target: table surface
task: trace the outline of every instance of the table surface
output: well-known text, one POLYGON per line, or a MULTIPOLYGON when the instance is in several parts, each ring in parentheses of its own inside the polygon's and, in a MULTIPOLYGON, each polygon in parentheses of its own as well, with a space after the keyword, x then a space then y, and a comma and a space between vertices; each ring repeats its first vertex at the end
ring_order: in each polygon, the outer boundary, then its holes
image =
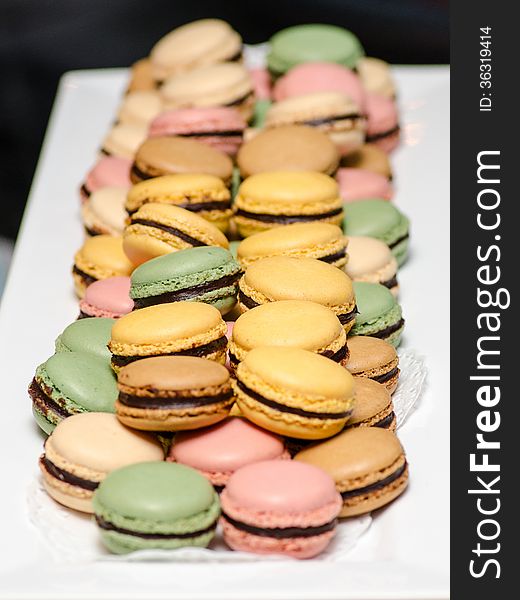
POLYGON ((395 67, 402 118, 404 143, 392 158, 395 170, 396 204, 411 217, 411 257, 399 274, 403 311, 407 322, 403 346, 424 355, 428 369, 427 387, 418 409, 398 433, 408 454, 411 472, 410 488, 397 502, 375 515, 372 526, 349 554, 349 561, 290 561, 231 564, 119 563, 61 564, 53 561, 27 514, 27 490, 35 476, 43 439, 33 422, 26 389, 37 365, 53 353, 53 340, 78 312, 70 272, 73 254, 83 241, 79 215, 78 186, 93 161, 103 135, 110 125, 127 75, 124 70, 70 72, 62 79, 28 203, 0 311, 0 359, 5 420, 2 444, 3 493, 0 499, 1 532, 0 598, 155 598, 296 599, 319 598, 440 600, 449 597, 449 72, 447 67, 395 67))

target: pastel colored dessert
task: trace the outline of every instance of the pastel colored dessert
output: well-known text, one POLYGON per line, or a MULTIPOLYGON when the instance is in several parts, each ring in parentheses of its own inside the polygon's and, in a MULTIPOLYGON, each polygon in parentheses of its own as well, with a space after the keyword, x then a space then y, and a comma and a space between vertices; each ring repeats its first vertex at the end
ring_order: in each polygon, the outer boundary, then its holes
POLYGON ((84 203, 92 193, 105 187, 120 187, 128 190, 131 186, 130 175, 130 171, 132 164, 132 160, 114 156, 104 156, 95 164, 87 174, 85 180, 80 189, 80 199, 84 203))
POLYGON ((238 291, 238 281, 242 273, 241 268, 228 250, 215 246, 205 246, 178 251, 155 258, 144 263, 132 272, 130 295, 137 309, 159 304, 182 301, 195 301, 207 303, 215 307, 223 314, 228 313, 236 303, 238 291))
POLYGON ((101 149, 101 153, 108 156, 117 156, 132 160, 137 150, 147 137, 147 125, 125 122, 123 123, 116 123, 107 134, 102 142, 101 149))
POLYGON ((244 268, 264 258, 281 255, 299 258, 313 258, 324 261, 337 267, 343 267, 348 261, 347 246, 348 241, 339 227, 329 223, 315 222, 296 223, 272 229, 252 235, 239 243, 237 250, 237 259, 244 268))
POLYGON ((92 193, 87 200, 81 207, 82 219, 86 234, 90 236, 103 235, 101 234, 117 236, 122 235, 127 215, 125 208, 127 189, 118 187, 104 187, 92 193))
POLYGON ((186 465, 196 469, 210 481, 218 492, 222 491, 232 474, 240 468, 246 465, 267 460, 288 459, 289 455, 286 450, 282 439, 278 436, 262 429, 240 417, 230 417, 215 425, 206 428, 182 432, 175 436, 174 442, 170 449, 167 460, 186 465))
POLYGON ((297 258, 282 256, 263 259, 250 265, 239 282, 239 307, 242 312, 263 304, 283 300, 307 300, 326 306, 334 312, 347 332, 351 329, 356 319, 356 300, 354 296, 354 289, 350 278, 341 270, 322 261, 309 258, 297 258))
POLYGON ((399 359, 394 346, 382 339, 369 336, 353 336, 348 339, 350 354, 346 364, 347 368, 355 378, 369 378, 385 386, 391 394, 397 388, 400 371, 399 368, 399 359))
MULTIPOLYGON (((79 305, 80 313, 78 318, 83 319, 91 317, 116 319, 132 311, 135 304, 129 295, 131 282, 129 277, 124 276, 120 276, 97 281, 87 287, 85 294, 79 305)), ((108 343, 109 336, 105 342, 108 343)))
POLYGON ((382 60, 377 58, 364 56, 366 57, 361 58, 357 65, 357 70, 363 86, 368 93, 373 93, 381 95, 391 99, 395 99, 396 93, 395 84, 393 80, 389 64, 382 60))
POLYGON ((229 344, 230 363, 234 370, 253 348, 268 346, 295 347, 317 353, 343 365, 347 362, 349 353, 345 331, 336 315, 328 308, 317 303, 304 300, 282 300, 261 305, 244 313, 236 320, 229 344))
POLYGON ((405 322, 402 316, 402 309, 388 288, 377 283, 357 281, 353 283, 358 313, 354 325, 351 330, 352 335, 370 336, 382 339, 396 347, 400 344, 405 322))
POLYGON ((220 513, 220 505, 218 496, 209 482, 194 469, 173 463, 155 461, 130 465, 111 472, 98 487, 93 498, 93 508, 103 544, 113 553, 124 554, 139 550, 156 549, 171 550, 183 547, 205 547, 212 540, 220 513))
POLYGON ((269 72, 267 69, 260 67, 250 68, 249 72, 253 86, 256 98, 260 100, 267 100, 271 98, 271 77, 269 72))
POLYGON ((244 119, 236 109, 229 107, 198 107, 170 110, 162 113, 151 122, 149 133, 150 137, 174 135, 187 137, 209 145, 231 156, 235 156, 243 140, 243 134, 247 124, 244 119))
POLYGON ((37 367, 35 375, 29 387, 29 395, 32 401, 32 407, 34 418, 41 429, 49 435, 57 424, 73 414, 88 412, 114 412, 114 406, 117 396, 117 384, 109 362, 94 355, 77 352, 62 352, 54 355, 37 367))
POLYGON ((342 166, 349 168, 356 168, 371 171, 382 175, 391 181, 393 177, 392 167, 387 153, 386 153, 377 146, 373 144, 365 144, 360 148, 356 152, 342 158, 342 166))
POLYGON ((350 415, 354 404, 354 380, 351 374, 341 365, 323 356, 300 348, 264 346, 251 350, 237 368, 232 384, 238 406, 241 412, 246 418, 267 430, 286 436, 304 439, 321 439, 332 436, 342 430, 350 415))
POLYGON ((377 146, 386 153, 392 152, 399 145, 400 130, 398 113, 395 101, 382 95, 374 94, 368 94, 366 99, 367 119, 366 141, 377 146))
POLYGON ((221 523, 225 542, 233 549, 258 554, 280 554, 302 559, 314 557, 327 547, 334 536, 338 516, 342 503, 333 481, 325 472, 309 465, 292 461, 260 461, 241 468, 233 474, 221 496, 222 510, 221 523))
POLYGON ((359 108, 364 109, 365 91, 358 75, 353 71, 345 66, 329 62, 314 61, 297 65, 276 81, 273 90, 273 99, 278 102, 294 96, 298 96, 316 92, 336 92, 350 97, 359 108))
POLYGON ((365 427, 377 427, 395 431, 397 422, 391 395, 387 388, 383 385, 372 379, 364 377, 355 377, 355 385, 354 383, 356 402, 352 414, 347 423, 346 428, 365 427))
POLYGON ((106 317, 94 318, 88 317, 75 321, 68 325, 55 340, 55 352, 78 352, 91 354, 108 362, 110 359, 110 353, 107 347, 111 334, 112 327, 115 323, 115 319, 106 317))
POLYGON ((244 132, 244 141, 247 141, 264 128, 266 116, 269 110, 272 105, 272 101, 269 99, 257 99, 255 103, 253 116, 251 122, 251 128, 244 132))
POLYGON ((387 505, 404 491, 408 482, 408 466, 403 448, 395 434, 387 429, 373 427, 359 427, 350 429, 331 439, 303 450, 295 456, 295 462, 299 461, 323 469, 335 480, 337 488, 343 499, 340 517, 349 517, 367 513, 387 505))
POLYGON ((314 127, 327 134, 343 156, 355 151, 363 145, 367 125, 363 107, 356 102, 353 98, 339 92, 329 91, 324 91, 289 97, 273 104, 266 114, 265 123, 266 128, 295 124, 314 127))
POLYGON ((241 174, 244 178, 254 174, 269 171, 288 171, 292 170, 315 171, 333 175, 338 167, 339 159, 339 154, 335 145, 326 134, 313 127, 298 125, 286 125, 262 131, 242 145, 237 155, 237 163, 241 174))
POLYGON ((118 375, 119 396, 115 406, 118 418, 125 424, 135 429, 154 431, 172 431, 198 428, 211 425, 226 418, 234 401, 227 369, 218 363, 193 356, 159 356, 136 361, 122 368, 118 375))
POLYGON ((141 181, 165 175, 180 174, 204 174, 216 176, 227 184, 231 180, 233 165, 229 156, 201 142, 184 137, 176 136, 163 136, 148 139, 137 149, 130 173, 131 183, 137 183, 141 181))
POLYGON ((273 75, 281 75, 296 65, 313 61, 321 61, 337 63, 353 69, 364 54, 364 51, 357 37, 347 29, 327 24, 305 24, 289 27, 278 32, 269 40, 269 52, 267 58, 268 67, 273 75))
POLYGON ((144 127, 148 127, 150 123, 162 110, 162 100, 160 95, 157 90, 142 90, 140 91, 132 91, 127 93, 122 100, 117 112, 117 121, 120 123, 129 123, 144 127))
POLYGON ((222 106, 236 109, 245 121, 249 121, 253 113, 254 101, 254 90, 250 74, 246 67, 237 62, 225 62, 217 64, 200 67, 172 77, 165 81, 160 91, 166 108, 176 109, 198 107, 215 107, 222 106))
POLYGON ((204 303, 184 301, 157 305, 133 311, 117 320, 112 328, 111 339, 108 345, 112 355, 111 364, 116 371, 130 363, 151 356, 180 355, 195 356, 217 361, 224 365, 227 349, 226 326, 219 311, 214 307, 204 303))
POLYGON ((381 199, 369 199, 349 203, 345 207, 345 216, 343 224, 344 233, 348 236, 364 236, 376 238, 384 242, 391 250, 400 267, 406 260, 408 255, 409 237, 409 219, 393 204, 381 199))
POLYGON ((344 202, 350 202, 364 199, 379 198, 387 200, 391 200, 394 193, 393 187, 388 178, 380 174, 366 169, 348 168, 340 168, 337 172, 336 177, 340 190, 340 194, 344 202))
POLYGON ((240 234, 245 237, 283 225, 306 222, 324 222, 341 225, 343 217, 342 205, 337 184, 333 178, 322 173, 305 171, 276 171, 260 173, 249 177, 240 185, 234 204, 235 216, 234 221, 240 234))
MULTIPOLYGON (((196 213, 223 231, 229 227, 229 220, 232 214, 230 193, 223 181, 214 175, 194 174, 178 174, 159 177, 137 183, 128 193, 126 205, 126 209, 131 217, 139 208, 148 203, 156 203, 173 205, 196 213)), ((192 224, 193 234, 201 229, 205 234, 204 239, 208 233, 199 220, 195 219, 192 224)), ((224 245, 223 236, 214 237, 217 234, 212 234, 211 239, 215 238, 213 243, 217 245, 224 245)), ((185 226, 180 229, 185 230, 185 226)))
POLYGON ((188 71, 201 66, 228 61, 240 61, 242 57, 242 41, 240 36, 227 22, 217 19, 200 19, 179 27, 170 32, 159 40, 152 49, 150 55, 151 66, 155 79, 160 82, 172 75, 188 71))
POLYGON ((121 236, 98 235, 87 239, 81 248, 75 253, 72 271, 75 291, 79 298, 83 298, 87 286, 99 280, 117 276, 129 276, 133 270, 133 266, 123 250, 123 240, 121 236))
POLYGON ((365 281, 375 283, 379 283, 388 288, 396 297, 399 290, 397 278, 397 261, 388 246, 383 242, 374 238, 363 236, 350 236, 348 240, 349 261, 345 268, 345 272, 350 276, 353 281, 365 281))
POLYGON ((156 83, 153 76, 151 62, 149 58, 142 58, 133 63, 130 68, 130 72, 129 81, 127 87, 127 93, 139 91, 152 91, 156 90, 156 83))
POLYGON ((126 465, 143 462, 164 460, 164 454, 161 446, 156 437, 131 430, 120 423, 114 414, 96 413, 75 414, 58 424, 44 444, 44 453, 40 456, 39 464, 45 490, 58 503, 81 512, 92 513, 92 497, 99 484, 111 472, 126 465))
POLYGON ((216 246, 227 248, 229 244, 224 234, 213 224, 202 216, 209 213, 199 212, 192 212, 174 204, 156 203, 146 203, 130 216, 128 225, 123 233, 123 247, 126 254, 135 265, 139 265, 153 258, 181 250, 197 247, 216 246))

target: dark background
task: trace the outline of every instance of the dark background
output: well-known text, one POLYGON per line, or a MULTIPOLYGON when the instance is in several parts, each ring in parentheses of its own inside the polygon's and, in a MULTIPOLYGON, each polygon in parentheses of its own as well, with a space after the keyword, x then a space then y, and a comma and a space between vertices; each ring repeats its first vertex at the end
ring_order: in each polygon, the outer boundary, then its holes
POLYGON ((203 17, 219 17, 228 21, 242 34, 245 42, 254 43, 265 41, 277 30, 298 23, 321 22, 336 24, 353 30, 360 38, 368 55, 377 56, 394 63, 449 63, 448 0, 442 0, 275 0, 264 0, 260 3, 200 0, 191 1, 157 0, 0 0, 0 71, 2 78, 0 97, 0 173, 3 191, 0 235, 14 238, 17 232, 58 82, 62 73, 74 69, 127 66, 137 59, 147 55, 152 45, 163 35, 178 25, 203 17))

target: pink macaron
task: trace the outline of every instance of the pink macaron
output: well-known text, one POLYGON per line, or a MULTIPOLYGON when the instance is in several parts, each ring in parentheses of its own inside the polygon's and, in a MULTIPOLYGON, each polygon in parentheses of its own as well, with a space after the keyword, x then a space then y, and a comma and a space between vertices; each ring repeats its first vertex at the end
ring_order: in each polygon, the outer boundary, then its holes
POLYGON ((222 516, 221 521, 225 541, 232 549, 260 554, 283 554, 298 558, 309 558, 317 555, 327 547, 334 535, 338 516, 342 506, 342 499, 329 475, 315 466, 291 460, 270 460, 251 464, 238 469, 230 478, 221 495, 222 516))
POLYGON ((133 310, 134 304, 133 300, 129 296, 131 281, 129 277, 123 276, 117 276, 96 281, 87 287, 85 294, 79 305, 80 313, 78 318, 95 317, 99 317, 118 318, 129 313, 133 310))
POLYGON ((315 92, 332 91, 342 93, 352 98, 359 107, 364 108, 365 104, 365 92, 360 79, 353 71, 339 64, 324 62, 307 62, 296 66, 290 70, 282 77, 276 81, 273 90, 273 96, 276 102, 291 97, 315 92))
POLYGON ((248 70, 252 81, 256 99, 258 100, 269 99, 271 98, 271 78, 270 74, 268 70, 264 68, 253 68, 248 70))
POLYGON ((382 175, 365 169, 351 168, 340 168, 337 172, 336 177, 339 187, 341 197, 345 203, 360 200, 378 198, 389 200, 392 198, 394 192, 392 184, 382 175))
POLYGON ((218 491, 224 487, 233 473, 238 469, 246 465, 261 461, 290 458, 281 437, 267 431, 240 417, 230 417, 215 425, 191 431, 181 431, 176 435, 168 456, 168 460, 180 463, 196 469, 209 479, 218 491))
POLYGON ((125 158, 113 156, 104 156, 97 162, 87 174, 85 180, 80 189, 80 199, 84 203, 92 193, 104 187, 116 187, 129 189, 132 185, 130 179, 130 170, 132 165, 132 161, 125 158))
POLYGON ((392 152, 397 146, 399 142, 399 120, 397 106, 394 100, 378 94, 368 94, 366 99, 367 123, 366 142, 377 146, 386 153, 392 152))
POLYGON ((246 127, 246 122, 236 109, 229 107, 217 107, 201 108, 190 108, 166 111, 162 113, 151 122, 148 136, 153 137, 174 135, 190 137, 213 147, 230 155, 235 155, 243 140, 243 133, 246 127))

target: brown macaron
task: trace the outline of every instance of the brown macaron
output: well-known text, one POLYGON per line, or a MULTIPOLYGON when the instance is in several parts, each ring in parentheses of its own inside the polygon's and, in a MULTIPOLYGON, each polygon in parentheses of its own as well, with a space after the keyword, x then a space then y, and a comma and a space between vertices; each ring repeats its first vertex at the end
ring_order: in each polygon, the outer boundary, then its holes
POLYGON ((397 422, 391 395, 385 386, 370 379, 362 377, 355 377, 354 382, 355 396, 356 400, 352 414, 347 423, 346 428, 359 427, 377 427, 395 431, 397 422))
POLYGON ((399 359, 394 346, 382 339, 369 336, 351 336, 348 341, 350 354, 347 364, 347 368, 355 378, 369 378, 384 385, 390 393, 394 392, 397 386, 400 372, 398 365, 399 359))
POLYGON ((392 173, 392 169, 388 155, 374 144, 365 144, 355 152, 342 158, 342 166, 346 167, 363 169, 380 174, 390 180, 393 178, 392 173))

